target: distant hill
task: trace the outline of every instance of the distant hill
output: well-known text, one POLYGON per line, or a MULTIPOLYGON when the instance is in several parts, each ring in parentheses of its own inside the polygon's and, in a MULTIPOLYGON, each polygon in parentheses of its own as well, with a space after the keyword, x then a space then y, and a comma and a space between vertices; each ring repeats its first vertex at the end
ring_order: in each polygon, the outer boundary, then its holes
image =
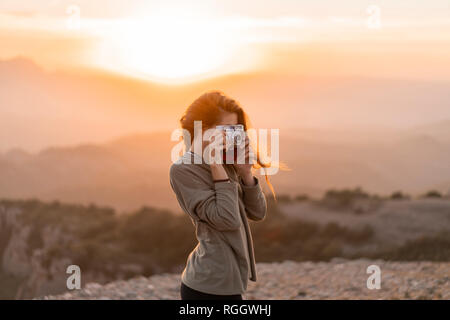
POLYGON ((0 156, 0 174, 2 178, 0 182, 0 194, 2 198, 8 197, 19 198, 35 198, 51 200, 57 199, 71 202, 92 203, 104 203, 121 209, 128 208, 137 208, 144 204, 151 204, 162 207, 170 207, 172 196, 168 189, 168 167, 170 163, 170 146, 167 139, 161 141, 161 135, 153 134, 140 136, 136 139, 130 138, 123 138, 105 145, 82 145, 73 147, 57 148, 49 148, 35 154, 29 154, 16 150, 0 156), (139 145, 139 139, 145 139, 145 144, 139 145))
MULTIPOLYGON (((28 153, 17 149, 0 155, 0 198, 28 198, 33 197, 49 201, 57 199, 67 202, 108 205, 125 210, 135 209, 145 205, 167 208, 180 211, 170 188, 168 180, 168 171, 171 164, 170 153, 176 142, 171 142, 169 132, 128 135, 103 144, 95 144, 48 148, 38 153, 28 153)), ((282 135, 280 143, 280 158, 290 167, 291 171, 282 171, 270 178, 279 194, 287 193, 294 195, 304 193, 314 196, 319 196, 325 191, 331 188, 351 188, 359 186, 371 192, 387 195, 397 190, 417 195, 436 188, 445 194, 450 188, 450 145, 427 136, 412 136, 386 137, 382 140, 362 142, 357 139, 337 142, 335 134, 327 141, 319 134, 316 139, 311 130, 307 139, 282 135)))
POLYGON ((429 135, 437 139, 442 140, 448 142, 450 142, 450 119, 446 119, 448 120, 445 120, 429 124, 419 126, 412 129, 412 133, 429 135))
POLYGON ((281 159, 293 170, 271 177, 278 193, 307 193, 316 197, 328 189, 360 186, 371 192, 386 194, 398 190, 416 194, 435 188, 444 192, 450 190, 450 140, 449 125, 450 113, 447 84, 411 82, 398 80, 353 78, 327 79, 259 73, 226 76, 195 83, 169 86, 93 70, 81 70, 69 72, 47 72, 25 57, 0 62, 0 153, 0 197, 21 198, 35 197, 45 200, 61 199, 68 202, 95 203, 115 206, 120 209, 133 209, 145 204, 179 210, 168 183, 171 143, 169 132, 178 126, 178 120, 187 105, 202 92, 211 89, 221 89, 240 100, 257 127, 279 128, 281 136, 281 159), (428 123, 423 125, 411 127, 410 123, 428 123), (142 132, 134 135, 127 135, 131 132, 142 132))
POLYGON ((219 89, 238 99, 246 109, 255 125, 259 127, 285 129, 289 128, 298 129, 308 127, 337 128, 379 126, 395 128, 438 121, 450 117, 448 83, 432 83, 391 79, 371 79, 358 77, 336 78, 325 78, 297 75, 259 73, 232 75, 181 85, 164 85, 97 70, 84 70, 47 72, 25 57, 0 62, 0 151, 17 147, 35 151, 51 146, 61 146, 85 143, 98 143, 133 132, 145 132, 171 130, 178 125, 178 120, 187 105, 203 92, 213 89, 219 89))

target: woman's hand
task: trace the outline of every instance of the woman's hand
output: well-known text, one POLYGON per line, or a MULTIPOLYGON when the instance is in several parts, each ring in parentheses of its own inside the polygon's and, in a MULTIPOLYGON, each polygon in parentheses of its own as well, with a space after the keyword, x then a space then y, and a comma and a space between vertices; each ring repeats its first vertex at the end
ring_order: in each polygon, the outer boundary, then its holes
POLYGON ((225 132, 218 130, 214 130, 207 134, 209 135, 208 139, 210 142, 206 147, 204 151, 203 157, 206 163, 210 165, 212 177, 213 180, 225 180, 229 178, 223 166, 223 160, 220 151, 225 149, 225 145, 226 141, 225 132))
MULTIPOLYGON (((249 152, 251 151, 248 137, 246 135, 245 144, 245 152, 244 156, 245 162, 241 164, 238 162, 243 162, 238 160, 236 164, 233 165, 237 173, 242 179, 244 184, 250 186, 254 185, 255 181, 252 173, 253 161, 253 153, 249 152)), ((238 154, 238 158, 239 160, 239 156, 238 154)))
POLYGON ((221 130, 213 129, 209 129, 205 134, 205 140, 210 142, 204 147, 203 153, 203 158, 205 162, 210 165, 222 165, 223 161, 221 151, 224 152, 226 145, 226 140, 225 133, 221 130))

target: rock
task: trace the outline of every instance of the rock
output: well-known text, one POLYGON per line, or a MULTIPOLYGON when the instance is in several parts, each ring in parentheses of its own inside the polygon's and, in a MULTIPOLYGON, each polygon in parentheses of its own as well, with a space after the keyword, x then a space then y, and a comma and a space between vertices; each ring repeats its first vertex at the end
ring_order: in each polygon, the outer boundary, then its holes
MULTIPOLYGON (((450 299, 450 262, 394 262, 363 259, 355 260, 333 259, 330 263, 322 262, 315 263, 287 261, 280 263, 257 263, 258 282, 249 281, 247 292, 243 295, 245 300, 260 299, 405 299, 450 299), (367 279, 370 275, 365 272, 370 264, 380 266, 381 274, 381 288, 371 290, 367 288, 367 279)), ((52 300, 83 299, 135 299, 140 300, 167 299, 179 299, 180 274, 165 274, 148 277, 138 277, 125 281, 121 280, 103 285, 96 283, 88 283, 83 290, 76 290, 55 296, 46 296, 39 299, 52 300)))

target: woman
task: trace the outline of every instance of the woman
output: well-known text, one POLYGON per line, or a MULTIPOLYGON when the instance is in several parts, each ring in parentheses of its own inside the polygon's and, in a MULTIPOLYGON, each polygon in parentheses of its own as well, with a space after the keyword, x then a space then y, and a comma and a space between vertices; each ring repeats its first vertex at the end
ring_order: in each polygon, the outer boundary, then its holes
MULTIPOLYGON (((252 164, 248 163, 249 151, 248 139, 246 139, 246 164, 222 164, 218 161, 204 159, 202 154, 196 154, 193 147, 183 155, 181 160, 171 166, 170 173, 170 182, 173 190, 182 209, 189 214, 196 229, 198 244, 190 254, 181 277, 180 295, 183 300, 194 299, 231 299, 242 300, 242 294, 246 291, 248 280, 256 281, 256 272, 252 238, 248 220, 260 221, 265 218, 267 208, 265 198, 258 180, 252 173, 252 164)), ((242 124, 247 131, 248 122, 244 111, 236 101, 217 91, 204 93, 189 106, 181 120, 181 126, 190 133, 191 143, 194 136, 194 121, 202 121, 203 130, 212 129, 219 125, 231 125, 242 124)), ((222 143, 219 139, 214 139, 213 143, 222 143)), ((203 151, 208 144, 204 142, 202 147, 203 151)), ((223 144, 218 147, 224 149, 223 144)))

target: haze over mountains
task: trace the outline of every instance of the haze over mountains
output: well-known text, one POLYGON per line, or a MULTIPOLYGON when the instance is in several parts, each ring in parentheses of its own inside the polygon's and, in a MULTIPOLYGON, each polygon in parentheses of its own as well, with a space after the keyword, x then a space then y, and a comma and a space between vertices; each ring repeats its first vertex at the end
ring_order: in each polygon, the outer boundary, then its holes
MULTIPOLYGON (((168 169, 171 164, 170 155, 171 149, 175 142, 170 141, 170 132, 162 132, 127 136, 104 144, 54 148, 50 148, 34 154, 14 149, 0 156, 0 193, 3 198, 36 198, 48 201, 57 200, 76 203, 107 205, 123 210, 132 210, 144 205, 173 209, 179 211, 168 182, 168 169)), ((271 178, 277 192, 295 195, 305 193, 314 196, 319 196, 325 191, 331 188, 351 188, 359 186, 371 192, 387 195, 397 190, 419 195, 431 189, 436 189, 444 193, 450 190, 450 144, 431 136, 413 134, 399 138, 394 137, 392 141, 376 141, 361 143, 356 140, 344 143, 331 140, 325 141, 311 131, 309 138, 282 136, 280 140, 280 158, 287 163, 291 170, 280 172, 271 178)))
POLYGON ((179 210, 168 184, 168 169, 170 165, 170 150, 176 144, 170 140, 170 134, 186 106, 201 93, 210 89, 220 89, 238 99, 248 112, 256 127, 280 129, 280 157, 292 170, 278 174, 271 179, 278 193, 319 195, 330 188, 361 187, 371 192, 386 194, 399 190, 417 195, 434 188, 444 193, 450 190, 450 92, 446 83, 422 83, 397 80, 350 78, 342 79, 325 79, 296 76, 261 74, 234 75, 183 85, 164 85, 93 71, 47 73, 25 58, 0 62, 0 197, 5 198, 34 198, 114 206, 122 210, 129 210, 148 205, 179 210))
POLYGON ((0 62, 0 152, 16 147, 31 151, 38 151, 46 147, 71 145, 82 143, 102 142, 131 133, 142 132, 168 131, 178 127, 178 120, 188 104, 206 90, 220 89, 239 100, 249 114, 254 125, 258 127, 287 129, 320 128, 326 133, 331 129, 348 130, 355 127, 365 130, 369 127, 384 130, 388 128, 407 128, 450 119, 450 83, 417 82, 398 79, 340 78, 316 78, 308 76, 261 73, 233 75, 182 85, 164 85, 93 70, 79 70, 72 72, 46 72, 25 57, 0 62))

